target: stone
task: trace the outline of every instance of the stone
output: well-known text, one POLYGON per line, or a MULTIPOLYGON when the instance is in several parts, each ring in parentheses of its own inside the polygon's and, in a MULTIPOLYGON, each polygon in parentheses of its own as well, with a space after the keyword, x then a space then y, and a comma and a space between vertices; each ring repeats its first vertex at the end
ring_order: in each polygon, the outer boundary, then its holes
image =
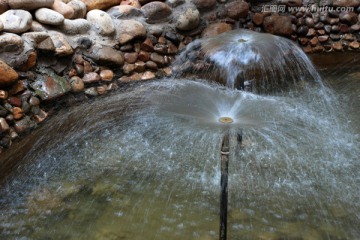
POLYGON ((360 31, 360 24, 354 24, 356 25, 352 25, 350 28, 350 32, 355 32, 360 31))
POLYGON ((3 100, 8 98, 8 92, 4 90, 0 90, 0 99, 4 99, 3 100))
POLYGON ((147 68, 151 69, 156 70, 158 67, 156 63, 152 61, 147 61, 145 64, 147 68))
POLYGON ((24 114, 22 109, 19 107, 15 107, 12 109, 12 113, 15 120, 18 120, 22 118, 24 114))
POLYGON ((332 48, 335 50, 339 51, 343 50, 343 46, 342 46, 341 42, 336 42, 332 44, 332 48))
POLYGON ((92 66, 89 62, 85 61, 84 60, 83 69, 84 74, 85 73, 89 73, 93 71, 94 70, 92 66))
POLYGON ((310 28, 307 34, 305 35, 308 37, 312 37, 316 35, 316 30, 314 28, 310 28))
POLYGON ((310 29, 306 26, 300 26, 297 30, 297 34, 300 36, 306 36, 308 34, 309 30, 310 29))
POLYGON ((51 32, 50 35, 52 41, 55 47, 55 54, 58 56, 64 56, 71 55, 74 51, 68 41, 65 35, 61 33, 55 32, 51 32))
POLYGON ((329 40, 329 36, 327 35, 321 35, 323 36, 319 36, 318 39, 321 43, 327 42, 329 40))
POLYGON ((1 117, 0 120, 0 133, 6 132, 9 131, 10 128, 7 122, 4 118, 1 117))
POLYGON ((96 87, 96 90, 99 95, 102 95, 107 93, 107 86, 105 85, 100 86, 96 87))
POLYGON ((158 65, 163 66, 165 65, 165 60, 163 56, 157 53, 153 52, 152 54, 151 52, 150 59, 158 65))
POLYGON ((38 106, 40 103, 40 99, 34 96, 31 96, 29 100, 29 104, 32 106, 38 106))
POLYGON ((135 65, 133 64, 125 64, 123 67, 123 72, 128 75, 128 74, 132 73, 135 69, 135 65))
POLYGON ((31 26, 30 31, 35 32, 46 32, 48 31, 46 27, 42 24, 35 20, 33 20, 31 26))
POLYGON ((313 18, 307 17, 306 19, 305 17, 305 22, 306 26, 308 26, 310 28, 314 27, 315 25, 313 18))
POLYGON ((179 30, 183 31, 187 31, 192 30, 198 27, 200 22, 200 14, 198 10, 196 9, 187 8, 184 12, 179 15, 176 21, 176 28, 179 30))
POLYGON ((143 73, 141 77, 141 80, 148 80, 152 79, 156 77, 154 73, 150 71, 147 71, 143 73))
POLYGON ((71 18, 76 19, 81 18, 85 18, 87 11, 86 4, 80 0, 73 0, 69 2, 68 1, 67 6, 72 8, 74 11, 73 17, 71 18))
POLYGON ((115 27, 110 15, 105 12, 101 10, 94 9, 94 10, 89 11, 86 16, 87 21, 91 24, 92 28, 99 34, 106 36, 111 35, 115 32, 115 27))
POLYGON ((39 113, 34 115, 34 119, 35 119, 37 123, 41 123, 42 122, 47 118, 48 114, 44 111, 40 109, 39 113))
POLYGON ((346 24, 341 24, 340 27, 340 31, 343 33, 348 33, 350 31, 350 27, 346 24))
POLYGON ((330 34, 330 38, 335 41, 337 41, 341 39, 341 36, 338 34, 330 34))
POLYGON ((318 38, 317 37, 313 37, 310 41, 311 46, 313 46, 313 47, 317 45, 319 42, 318 38))
POLYGON ((31 84, 31 86, 35 91, 36 94, 43 100, 49 100, 57 98, 64 95, 65 94, 71 90, 71 87, 64 77, 59 76, 55 74, 49 74, 51 75, 43 74, 39 74, 35 82, 31 84))
POLYGON ((31 51, 27 53, 27 58, 25 62, 20 65, 20 67, 19 67, 22 72, 26 72, 28 71, 36 65, 37 59, 37 52, 35 51, 31 51))
POLYGON ((308 38, 304 37, 299 37, 301 38, 298 38, 299 43, 304 46, 308 43, 309 39, 308 41, 308 38))
POLYGON ((54 0, 8 0, 8 5, 9 3, 10 8, 15 9, 32 10, 45 7, 46 8, 51 8, 54 2, 54 0))
POLYGON ((22 34, 22 38, 27 41, 32 43, 34 47, 35 48, 40 50, 51 51, 55 51, 55 47, 53 42, 49 34, 45 32, 29 32, 22 34))
POLYGON ((298 7, 302 6, 302 0, 277 0, 278 5, 284 5, 292 7, 298 7))
POLYGON ((163 22, 167 21, 172 12, 171 8, 166 4, 162 2, 158 1, 154 1, 144 5, 141 9, 142 12, 145 18, 147 23, 152 23, 163 22))
POLYGON ((83 19, 75 19, 73 20, 65 19, 62 25, 59 26, 59 29, 64 33, 69 35, 84 34, 85 34, 90 30, 91 26, 90 24, 87 20, 83 19))
POLYGON ((1 60, 0 61, 0 87, 12 85, 12 84, 16 83, 19 77, 17 72, 12 68, 6 64, 6 63, 1 60))
POLYGON ((46 8, 41 8, 37 10, 36 9, 35 15, 36 19, 41 23, 49 25, 61 25, 64 21, 64 16, 61 14, 53 10, 46 8))
POLYGON ((333 6, 336 7, 356 7, 360 6, 360 1, 358 0, 333 0, 333 6))
POLYGON ((94 72, 92 72, 84 74, 83 78, 82 79, 84 83, 92 83, 99 82, 101 78, 100 78, 99 74, 98 74, 94 72))
POLYGON ((212 37, 218 35, 222 33, 227 32, 232 30, 232 25, 227 23, 219 22, 221 23, 215 23, 211 24, 203 30, 203 31, 201 35, 202 38, 208 37, 212 37))
POLYGON ((95 87, 92 87, 85 89, 85 94, 91 96, 97 96, 98 94, 98 93, 95 87))
POLYGON ((249 10, 249 4, 246 2, 242 0, 238 0, 225 4, 225 9, 227 13, 227 16, 233 19, 237 20, 240 18, 246 18, 248 14, 249 10))
POLYGON ((124 0, 122 1, 121 1, 120 5, 125 5, 132 6, 132 7, 140 9, 141 7, 141 5, 139 1, 137 0, 124 0))
POLYGON ((344 34, 342 37, 343 40, 350 41, 350 42, 355 40, 356 39, 354 35, 352 34, 344 34))
POLYGON ((73 8, 60 0, 55 0, 53 6, 52 4, 52 9, 57 12, 61 14, 67 19, 72 19, 74 16, 75 12, 73 8))
POLYGON ((216 0, 195 0, 191 1, 193 2, 197 9, 202 10, 208 10, 214 8, 216 5, 216 0))
POLYGON ((126 18, 128 18, 140 16, 141 12, 141 10, 132 6, 128 5, 121 5, 119 6, 115 6, 108 10, 107 11, 108 14, 113 17, 117 19, 126 18))
POLYGON ((263 24, 263 22, 265 15, 262 13, 256 13, 254 14, 253 15, 253 21, 255 25, 259 26, 263 24))
POLYGON ((17 52, 21 51, 24 47, 24 40, 19 36, 15 34, 11 33, 2 33, 4 34, 0 34, 0 53, 3 52, 17 52))
POLYGON ((146 38, 142 44, 141 45, 141 50, 148 51, 149 51, 149 52, 154 50, 154 48, 153 44, 150 39, 151 38, 146 38))
POLYGON ((104 81, 112 81, 114 76, 114 75, 113 71, 112 71, 108 69, 103 69, 105 70, 101 70, 99 75, 100 75, 101 80, 104 81))
POLYGON ((109 8, 120 4, 121 0, 80 0, 85 3, 88 12, 89 11, 95 9, 104 10, 109 8))
POLYGON ((78 76, 74 76, 70 78, 69 82, 71 87, 71 91, 76 93, 78 92, 82 92, 84 89, 84 84, 83 80, 79 77, 78 76))
POLYGON ((349 44, 350 48, 355 49, 359 49, 360 47, 360 43, 356 41, 354 41, 349 44))
POLYGON ((124 44, 136 38, 142 38, 146 37, 146 33, 147 33, 146 29, 142 23, 138 21, 134 20, 120 20, 119 23, 120 29, 118 29, 119 41, 120 44, 124 44))
POLYGON ((135 69, 134 69, 135 71, 140 73, 145 71, 146 67, 146 66, 145 62, 141 61, 137 61, 134 65, 135 65, 135 69))
POLYGON ((150 54, 146 51, 141 50, 138 54, 138 58, 137 59, 144 62, 148 61, 150 58, 150 54))
POLYGON ((138 53, 134 52, 130 53, 125 53, 124 56, 126 62, 129 63, 135 63, 138 57, 138 53))
POLYGON ((10 8, 8 4, 8 0, 0 0, 0 14, 4 13, 5 12, 10 8))
POLYGON ((23 119, 16 121, 15 120, 14 127, 15 131, 18 133, 23 133, 33 127, 34 127, 34 123, 31 121, 29 117, 25 116, 23 119))
POLYGON ((358 22, 358 14, 357 14, 353 12, 341 12, 339 16, 341 22, 345 23, 350 25, 355 24, 358 22))
POLYGON ((2 21, 3 25, 3 30, 7 32, 14 33, 21 33, 25 32, 31 28, 32 18, 31 14, 27 11, 21 10, 8 10, 0 16, 0 21, 2 21))
POLYGON ((286 16, 270 15, 272 16, 265 17, 263 25, 264 25, 264 30, 269 33, 282 36, 286 36, 288 37, 292 35, 293 31, 291 20, 292 19, 286 16))
POLYGON ((98 45, 93 45, 89 50, 85 55, 86 55, 95 61, 101 63, 113 65, 120 66, 124 64, 124 58, 122 54, 111 47, 98 45))

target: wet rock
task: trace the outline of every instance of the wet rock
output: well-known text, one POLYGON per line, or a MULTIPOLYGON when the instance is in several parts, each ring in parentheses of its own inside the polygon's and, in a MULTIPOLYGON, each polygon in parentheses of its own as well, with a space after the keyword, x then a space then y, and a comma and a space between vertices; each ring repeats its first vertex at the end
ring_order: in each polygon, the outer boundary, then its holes
POLYGON ((92 66, 89 62, 85 61, 84 60, 83 67, 83 72, 85 73, 89 73, 93 71, 93 67, 92 66))
POLYGON ((341 39, 341 36, 338 34, 330 34, 330 38, 333 40, 337 41, 341 39))
POLYGON ((35 91, 38 96, 43 100, 49 100, 57 98, 64 95, 65 94, 71 90, 71 87, 64 77, 58 76, 55 74, 48 75, 44 74, 39 74, 35 82, 31 84, 31 86, 35 91))
POLYGON ((86 89, 85 90, 85 94, 89 96, 98 96, 98 93, 95 87, 91 87, 86 89))
POLYGON ((308 37, 312 37, 316 35, 316 30, 314 28, 310 28, 307 34, 305 35, 308 37))
POLYGON ((121 20, 119 23, 120 29, 118 29, 119 39, 120 44, 124 44, 136 38, 141 38, 146 37, 146 33, 147 33, 146 29, 141 22, 134 20, 121 20))
POLYGON ((51 32, 50 35, 52 41, 55 47, 55 51, 56 55, 60 56, 64 56, 71 55, 73 52, 73 50, 67 39, 63 34, 55 32, 51 32))
POLYGON ((74 10, 73 19, 81 18, 85 18, 87 12, 85 3, 84 3, 80 0, 73 0, 69 2, 68 1, 67 6, 72 8, 74 10))
POLYGON ((150 59, 158 65, 163 66, 165 65, 165 60, 163 56, 157 53, 153 52, 152 54, 151 52, 150 59))
POLYGON ((11 104, 11 105, 16 107, 20 107, 22 106, 22 102, 21 99, 20 99, 17 97, 9 97, 7 100, 7 102, 11 104))
POLYGON ((82 79, 84 83, 92 83, 99 82, 101 78, 100 78, 99 74, 98 74, 94 72, 92 72, 84 74, 83 78, 82 79))
POLYGON ((147 23, 154 23, 167 21, 168 17, 171 15, 172 11, 170 7, 166 4, 162 2, 157 1, 153 1, 144 5, 141 9, 142 12, 145 18, 147 23))
POLYGON ((197 9, 202 10, 208 10, 214 8, 216 5, 216 0, 194 0, 192 1, 197 8, 197 9))
POLYGON ((105 85, 100 86, 96 87, 96 90, 99 95, 102 95, 107 93, 107 86, 105 85))
POLYGON ((101 70, 99 75, 100 75, 101 80, 104 81, 112 81, 114 76, 114 75, 113 71, 106 69, 102 70, 101 70))
POLYGON ((22 72, 26 72, 28 71, 36 65, 37 59, 37 52, 35 51, 31 51, 26 54, 27 58, 25 62, 22 63, 19 67, 22 72))
POLYGON ((34 96, 31 96, 29 100, 29 104, 33 106, 38 106, 40 103, 40 99, 34 96))
POLYGON ((260 13, 255 13, 253 16, 253 20, 254 24, 259 26, 262 25, 265 15, 266 14, 260 13))
POLYGON ((138 53, 134 52, 130 53, 125 53, 124 56, 126 62, 129 63, 135 63, 138 57, 138 53))
POLYGON ((360 24, 354 24, 356 25, 352 25, 350 28, 350 32, 355 32, 360 31, 360 24))
POLYGON ((248 14, 249 10, 249 4, 246 2, 242 0, 236 0, 236 1, 225 4, 225 9, 227 12, 227 16, 233 19, 237 20, 240 18, 246 18, 248 14))
POLYGON ((318 38, 317 37, 313 37, 309 42, 310 42, 311 46, 316 46, 319 42, 318 38))
POLYGON ((71 19, 73 18, 75 13, 73 8, 62 1, 60 0, 55 0, 53 6, 52 4, 52 9, 57 12, 61 14, 67 19, 71 19))
POLYGON ((2 33, 4 34, 0 34, 0 52, 18 52, 22 50, 24 46, 24 42, 23 39, 19 36, 15 34, 9 33, 2 33))
POLYGON ((0 14, 4 13, 5 12, 10 8, 8 4, 8 0, 0 0, 0 14))
POLYGON ((305 22, 306 26, 308 26, 310 28, 314 27, 315 25, 313 18, 307 17, 306 19, 305 17, 305 22))
POLYGON ((343 33, 348 33, 350 30, 349 26, 345 24, 341 24, 340 27, 340 32, 343 33))
POLYGON ((145 62, 141 61, 137 61, 134 65, 135 65, 135 67, 134 71, 138 72, 141 73, 139 72, 144 72, 146 68, 146 66, 145 62))
POLYGON ((40 50, 55 51, 55 47, 53 42, 49 34, 45 32, 30 32, 22 34, 22 38, 27 41, 32 43, 35 48, 40 50))
POLYGON ((93 28, 97 33, 105 36, 113 34, 115 31, 115 27, 110 15, 105 12, 101 10, 96 10, 96 9, 88 12, 86 16, 87 21, 90 23, 93 28))
POLYGON ((319 36, 318 39, 321 43, 327 42, 329 40, 329 36, 327 35, 322 35, 324 36, 319 36))
POLYGON ((277 0, 278 5, 284 5, 292 7, 297 7, 302 6, 302 0, 277 0))
POLYGON ((18 107, 14 107, 12 110, 12 113, 15 120, 19 120, 20 119, 24 116, 23 111, 22 109, 18 107))
POLYGON ((333 0, 333 6, 336 7, 356 7, 360 6, 360 1, 356 0, 333 0))
POLYGON ((8 0, 8 3, 11 9, 16 9, 32 10, 44 7, 51 8, 54 2, 54 0, 8 0))
POLYGON ((232 26, 231 24, 223 23, 213 23, 215 24, 211 24, 206 28, 205 28, 201 35, 202 38, 215 36, 225 32, 230 31, 232 30, 232 26))
POLYGON ((1 117, 0 120, 0 133, 6 132, 9 131, 10 128, 7 122, 4 118, 1 117))
POLYGON ((154 73, 150 71, 147 71, 143 73, 141 77, 141 80, 147 80, 152 79, 156 77, 154 73))
POLYGON ((194 29, 198 27, 200 22, 200 14, 198 10, 189 8, 179 15, 176 21, 176 28, 179 30, 186 31, 194 29))
POLYGON ((12 33, 21 33, 25 32, 30 29, 32 21, 32 17, 30 13, 26 11, 22 10, 8 10, 0 16, 0 21, 2 21, 3 25, 4 31, 12 33))
POLYGON ((89 52, 86 53, 86 55, 94 60, 94 61, 106 64, 115 65, 120 66, 124 64, 124 58, 122 54, 111 47, 98 45, 95 45, 90 48, 89 52))
POLYGON ((64 16, 61 14, 53 10, 46 8, 41 8, 37 10, 36 9, 35 15, 36 19, 41 23, 51 25, 61 25, 64 21, 64 16))
POLYGON ((336 42, 332 44, 332 48, 335 50, 339 51, 343 50, 343 47, 341 42, 336 42))
POLYGON ((119 19, 124 18, 138 17, 141 13, 140 9, 134 7, 129 5, 119 5, 121 6, 117 6, 113 7, 107 11, 108 14, 113 17, 119 19))
POLYGON ((148 52, 141 50, 138 54, 138 60, 145 62, 149 60, 150 58, 150 54, 148 52))
POLYGON ((306 36, 309 30, 310 29, 306 26, 300 26, 297 30, 297 34, 300 36, 306 36))
POLYGON ((140 3, 138 0, 124 0, 119 4, 122 5, 126 5, 134 7, 139 9, 141 8, 141 4, 140 3))
POLYGON ((360 47, 360 43, 356 41, 354 41, 350 43, 349 46, 350 48, 355 49, 359 49, 360 47))
POLYGON ((265 18, 264 21, 263 26, 264 24, 264 30, 269 33, 282 36, 288 36, 288 37, 292 35, 293 31, 291 20, 291 18, 284 16, 273 15, 265 18))
POLYGON ((342 37, 343 40, 350 41, 354 41, 355 40, 355 36, 352 34, 344 34, 342 37))
POLYGON ((22 133, 28 130, 33 127, 34 127, 34 124, 28 116, 25 116, 24 118, 18 121, 15 121, 14 126, 15 131, 18 133, 22 133))
POLYGON ((34 119, 36 120, 36 123, 40 123, 42 122, 47 118, 48 114, 44 111, 40 109, 39 113, 34 115, 34 119))
POLYGON ((14 69, 9 66, 4 62, 1 59, 0 62, 0 87, 7 86, 14 84, 18 79, 18 74, 14 69))
POLYGON ((358 22, 358 14, 357 14, 353 12, 342 12, 339 17, 341 22, 345 23, 350 25, 355 24, 358 22))
POLYGON ((80 1, 84 2, 87 8, 87 12, 88 11, 95 9, 104 10, 114 6, 120 4, 121 0, 82 0, 80 1))
POLYGON ((149 52, 154 50, 154 48, 153 44, 150 39, 151 38, 146 38, 142 44, 141 45, 141 49, 145 51, 149 51, 149 52))
POLYGON ((79 77, 78 76, 74 76, 70 78, 69 82, 71 87, 71 91, 77 93, 75 92, 80 92, 84 90, 84 84, 83 80, 79 77))
POLYGON ((59 26, 59 29, 64 33, 69 35, 84 34, 85 34, 90 30, 91 26, 89 22, 87 20, 83 19, 77 19, 73 20, 65 19, 62 25, 59 26))
POLYGON ((8 98, 8 92, 4 90, 0 90, 0 99, 4 99, 3 100, 8 98))

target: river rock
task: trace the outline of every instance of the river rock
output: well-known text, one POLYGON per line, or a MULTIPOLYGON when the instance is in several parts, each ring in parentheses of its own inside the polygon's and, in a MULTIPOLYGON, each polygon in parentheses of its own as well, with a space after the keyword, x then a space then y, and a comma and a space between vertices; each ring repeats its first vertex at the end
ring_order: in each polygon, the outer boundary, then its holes
POLYGON ((87 9, 85 3, 80 0, 73 0, 69 2, 68 1, 67 6, 71 7, 74 11, 73 17, 71 18, 75 19, 80 18, 84 18, 86 15, 87 9))
POLYGON ((141 80, 148 80, 152 79, 156 77, 154 73, 150 71, 148 71, 144 72, 141 76, 141 80))
POLYGON ((88 73, 84 74, 84 75, 82 79, 84 83, 92 83, 99 82, 101 79, 98 73, 92 72, 88 73))
POLYGON ((114 75, 113 71, 112 71, 108 69, 103 69, 105 70, 101 70, 99 75, 100 75, 101 80, 104 81, 112 81, 114 76, 114 75))
POLYGON ((16 71, 1 60, 0 61, 0 87, 7 86, 14 84, 18 79, 19 76, 18 75, 16 71))
POLYGON ((302 6, 302 0, 277 0, 278 5, 284 5, 292 7, 297 7, 302 6))
POLYGON ((96 10, 96 9, 88 12, 86 16, 87 21, 88 21, 96 32, 100 34, 105 36, 113 34, 115 30, 114 24, 109 14, 101 10, 96 10))
POLYGON ((20 10, 8 10, 0 16, 0 20, 1 20, 4 26, 4 31, 14 33, 21 33, 25 32, 30 29, 32 21, 32 17, 30 13, 28 11, 20 10))
POLYGON ((164 66, 165 64, 165 60, 163 56, 155 52, 153 52, 152 54, 151 52, 150 59, 158 65, 160 66, 164 66))
POLYGON ((94 60, 94 61, 106 64, 121 66, 124 64, 124 59, 123 55, 119 52, 112 48, 107 46, 103 46, 96 44, 90 48, 88 52, 84 53, 87 56, 94 60))
POLYGON ((151 23, 163 22, 166 21, 171 14, 172 12, 171 8, 166 4, 162 2, 158 1, 154 1, 144 5, 141 9, 141 10, 143 14, 146 19, 146 22, 151 23))
POLYGON ((332 44, 332 48, 335 50, 339 51, 343 50, 343 47, 341 42, 336 42, 332 44))
POLYGON ((2 33, 4 34, 0 34, 0 53, 3 52, 17 52, 22 50, 24 46, 24 42, 22 38, 19 36, 15 34, 9 33, 2 33))
POLYGON ((88 12, 89 11, 95 9, 104 10, 114 6, 120 4, 121 0, 80 0, 85 3, 88 12))
POLYGON ((141 38, 146 37, 146 33, 147 33, 146 29, 141 22, 134 20, 121 20, 119 23, 120 28, 118 30, 119 42, 120 44, 124 44, 136 38, 141 38))
POLYGON ((54 2, 54 0, 8 0, 8 5, 9 3, 10 8, 15 9, 33 10, 36 9, 45 7, 50 8, 51 8, 54 2))
POLYGON ((215 36, 225 32, 231 31, 232 29, 232 25, 230 24, 224 23, 220 22, 222 23, 215 23, 211 24, 207 27, 204 30, 201 35, 202 38, 215 36))
POLYGON ((208 9, 212 9, 216 4, 216 0, 192 0, 192 1, 197 8, 198 9, 203 10, 208 9))
POLYGON ((58 76, 55 74, 45 75, 47 74, 39 74, 35 82, 31 84, 31 86, 35 91, 38 96, 43 100, 49 100, 57 98, 64 95, 65 94, 71 90, 71 87, 64 77, 58 76))
POLYGON ((78 76, 74 76, 70 78, 69 82, 71 87, 71 91, 74 92, 80 92, 84 90, 84 84, 83 80, 79 77, 78 76))
POLYGON ((37 10, 36 9, 35 15, 36 19, 41 23, 49 25, 59 25, 63 24, 64 20, 64 16, 61 14, 53 10, 46 8, 41 8, 37 10))
POLYGON ((49 34, 45 32, 30 32, 22 34, 22 38, 27 41, 32 43, 35 48, 40 50, 55 51, 55 48, 54 43, 53 43, 49 34))
POLYGON ((319 36, 318 39, 321 43, 327 42, 329 39, 329 35, 321 35, 323 36, 319 36))
POLYGON ((237 20, 240 18, 246 18, 248 14, 249 10, 249 4, 246 2, 242 0, 236 0, 236 1, 225 4, 225 8, 227 12, 228 17, 237 20))
POLYGON ((73 50, 66 37, 66 36, 61 33, 57 32, 51 32, 50 35, 52 41, 55 47, 55 54, 59 56, 64 56, 71 55, 73 52, 73 50))
POLYGON ((353 12, 343 12, 341 13, 340 13, 339 17, 341 22, 346 23, 350 25, 355 24, 358 22, 358 14, 357 14, 353 12))
POLYGON ((55 0, 53 6, 52 4, 52 9, 57 12, 61 14, 67 19, 71 19, 73 18, 75 13, 74 14, 74 9, 70 6, 60 0, 55 0))
POLYGON ((0 133, 7 132, 10 128, 8 124, 5 119, 1 117, 0 120, 0 133))
POLYGON ((186 31, 194 29, 198 27, 200 22, 200 14, 198 10, 196 9, 187 8, 184 12, 179 15, 176 21, 176 28, 179 30, 186 31))
POLYGON ((83 19, 75 19, 73 20, 65 19, 62 25, 59 26, 59 29, 61 29, 63 33, 71 35, 81 34, 85 34, 90 30, 91 26, 89 22, 87 20, 83 19))
POLYGON ((284 16, 272 15, 265 18, 264 21, 263 26, 264 24, 264 30, 269 33, 282 36, 285 36, 290 37, 293 32, 292 24, 291 22, 291 18, 286 16, 284 16))
POLYGON ((350 48, 355 49, 359 49, 360 47, 360 43, 356 41, 354 41, 349 44, 350 48))
POLYGON ((356 7, 360 6, 360 1, 358 0, 333 0, 333 6, 336 7, 356 7))
POLYGON ((118 6, 115 6, 108 10, 107 13, 111 16, 117 19, 134 17, 139 16, 141 13, 140 9, 137 8, 129 5, 122 5, 118 6))
POLYGON ((8 0, 0 0, 0 14, 1 14, 7 11, 8 10, 9 10, 8 0))

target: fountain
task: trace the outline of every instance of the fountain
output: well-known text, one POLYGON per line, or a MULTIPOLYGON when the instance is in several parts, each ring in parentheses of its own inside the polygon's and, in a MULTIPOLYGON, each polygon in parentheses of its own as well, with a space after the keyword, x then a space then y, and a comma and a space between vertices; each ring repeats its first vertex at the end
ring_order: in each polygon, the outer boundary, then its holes
MULTIPOLYGON (((217 239, 225 233, 219 227, 225 218, 228 239, 354 239, 360 235, 359 171, 359 117, 350 100, 359 93, 348 94, 344 104, 340 104, 341 89, 325 87, 308 59, 300 54, 299 71, 303 71, 286 90, 261 95, 231 88, 199 79, 166 79, 132 84, 110 95, 92 100, 90 104, 82 104, 61 112, 7 152, 0 161, 7 163, 15 160, 20 162, 2 181, 0 199, 0 239, 26 238, 31 239, 55 238, 69 239, 217 239), (225 183, 227 187, 226 199, 219 199, 219 193, 225 183), (220 210, 223 217, 219 220, 220 203, 226 211, 220 210), (229 173, 225 179, 222 175, 222 170, 229 173)), ((240 44, 264 44, 259 35, 240 32, 240 44)), ((239 57, 235 50, 234 65, 247 68, 240 68, 246 81, 255 77, 249 65, 236 61, 239 57)), ((262 63, 262 54, 257 53, 256 61, 265 68, 268 63, 262 63)), ((219 37, 227 39, 237 36, 236 31, 219 37)), ((265 69, 267 81, 281 72, 269 73, 265 69)), ((202 41, 203 48, 212 42, 215 38, 202 41)), ((211 58, 221 73, 224 67, 211 58)), ((283 56, 284 63, 295 60, 283 56)), ((348 74, 355 84, 358 78, 348 74)), ((276 65, 281 69, 285 69, 288 65, 276 65)), ((276 42, 288 41, 276 37, 276 42)), ((274 49, 270 44, 265 50, 274 49)), ((298 56, 295 47, 292 54, 298 56)), ((210 46, 213 52, 219 49, 210 46)))

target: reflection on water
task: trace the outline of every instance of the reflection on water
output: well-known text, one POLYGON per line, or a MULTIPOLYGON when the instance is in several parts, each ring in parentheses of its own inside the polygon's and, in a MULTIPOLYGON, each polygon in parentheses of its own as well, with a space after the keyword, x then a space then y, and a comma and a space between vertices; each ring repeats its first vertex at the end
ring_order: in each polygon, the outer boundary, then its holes
POLYGON ((17 169, 2 186, 0 201, 0 239, 131 239, 214 239, 218 238, 219 220, 220 142, 225 129, 230 128, 232 133, 229 179, 229 239, 355 239, 360 236, 360 207, 359 116, 359 76, 350 73, 341 76, 342 80, 326 77, 332 92, 317 86, 310 87, 301 92, 280 93, 275 96, 263 96, 226 89, 221 86, 198 81, 168 79, 144 84, 73 109, 51 120, 34 135, 43 137, 35 143, 36 149, 26 153, 27 164, 17 169), (234 122, 230 124, 219 123, 218 119, 223 116, 233 117, 234 122), (236 143, 235 136, 242 129, 243 144, 236 143))

